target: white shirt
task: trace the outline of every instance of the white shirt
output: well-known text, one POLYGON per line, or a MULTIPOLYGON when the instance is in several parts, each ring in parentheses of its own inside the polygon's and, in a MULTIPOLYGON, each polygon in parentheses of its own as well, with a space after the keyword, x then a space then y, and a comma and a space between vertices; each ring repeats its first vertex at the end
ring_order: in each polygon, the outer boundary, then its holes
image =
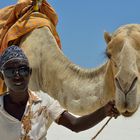
POLYGON ((30 91, 29 97, 29 101, 27 103, 24 114, 21 121, 20 121, 9 114, 4 110, 3 103, 3 99, 4 95, 0 96, 0 137, 4 140, 46 140, 46 137, 47 131, 51 123, 56 120, 59 119, 60 115, 65 111, 60 105, 57 101, 52 98, 47 94, 42 92, 43 91, 36 92, 30 91))

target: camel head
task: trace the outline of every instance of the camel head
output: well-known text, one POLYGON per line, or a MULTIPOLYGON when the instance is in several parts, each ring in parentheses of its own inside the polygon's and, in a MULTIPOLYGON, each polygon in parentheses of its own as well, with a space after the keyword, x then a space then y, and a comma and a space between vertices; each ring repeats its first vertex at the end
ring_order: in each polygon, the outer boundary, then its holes
POLYGON ((114 99, 116 103, 116 106, 118 110, 122 115, 127 117, 131 116, 135 113, 139 106, 140 102, 140 52, 140 25, 131 24, 130 25, 126 25, 121 27, 115 32, 114 32, 111 37, 107 31, 104 35, 107 45, 106 53, 108 57, 109 58, 113 73, 115 93, 114 99))

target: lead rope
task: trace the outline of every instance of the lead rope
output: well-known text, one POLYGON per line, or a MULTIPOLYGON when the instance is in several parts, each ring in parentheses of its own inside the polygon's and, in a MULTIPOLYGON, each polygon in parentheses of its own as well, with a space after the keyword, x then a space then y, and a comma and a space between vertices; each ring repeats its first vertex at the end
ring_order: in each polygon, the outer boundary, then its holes
POLYGON ((107 121, 96 134, 91 140, 95 140, 99 134, 100 134, 110 121, 112 118, 111 116, 107 121))
MULTIPOLYGON (((113 117, 112 116, 110 117, 109 118, 107 121, 96 134, 91 140, 95 140, 99 134, 100 134, 110 121, 113 117)), ((114 77, 114 73, 112 69, 112 74, 114 77)), ((111 60, 110 62, 112 62, 111 60)), ((111 68, 112 68, 112 67, 111 66, 111 68)))

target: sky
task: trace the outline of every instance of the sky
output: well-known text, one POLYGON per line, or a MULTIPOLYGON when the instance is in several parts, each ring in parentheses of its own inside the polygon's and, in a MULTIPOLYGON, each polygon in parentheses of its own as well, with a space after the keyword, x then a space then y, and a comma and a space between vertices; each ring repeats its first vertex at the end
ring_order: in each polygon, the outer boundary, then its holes
MULTIPOLYGON (((104 32, 106 31, 111 33, 115 31, 119 27, 124 24, 139 23, 140 19, 140 1, 138 0, 85 0, 87 1, 81 0, 47 0, 53 6, 56 11, 58 15, 59 19, 57 30, 61 39, 62 45, 62 49, 65 55, 74 63, 82 67, 90 68, 97 67, 105 62, 106 58, 105 54, 106 44, 104 40, 104 32)), ((115 120, 113 119, 109 124, 103 131, 96 140, 139 140, 140 136, 140 126, 138 122, 140 122, 140 111, 137 111, 133 117, 129 118, 120 117, 115 120)), ((99 129, 105 122, 104 120, 102 123, 91 129, 77 134, 70 131, 62 127, 55 124, 52 125, 48 132, 48 140, 90 140, 99 129)), ((16 0, 0 0, 0 8, 16 3, 16 0)))

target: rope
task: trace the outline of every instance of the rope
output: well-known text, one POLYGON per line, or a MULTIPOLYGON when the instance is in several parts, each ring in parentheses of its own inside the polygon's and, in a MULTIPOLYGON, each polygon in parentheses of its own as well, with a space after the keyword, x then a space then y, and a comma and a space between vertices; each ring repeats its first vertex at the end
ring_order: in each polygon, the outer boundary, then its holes
POLYGON ((107 127, 107 125, 112 118, 111 116, 107 121, 102 127, 91 140, 95 140, 96 137, 97 139, 97 137, 102 131, 105 127, 106 125, 107 127))

